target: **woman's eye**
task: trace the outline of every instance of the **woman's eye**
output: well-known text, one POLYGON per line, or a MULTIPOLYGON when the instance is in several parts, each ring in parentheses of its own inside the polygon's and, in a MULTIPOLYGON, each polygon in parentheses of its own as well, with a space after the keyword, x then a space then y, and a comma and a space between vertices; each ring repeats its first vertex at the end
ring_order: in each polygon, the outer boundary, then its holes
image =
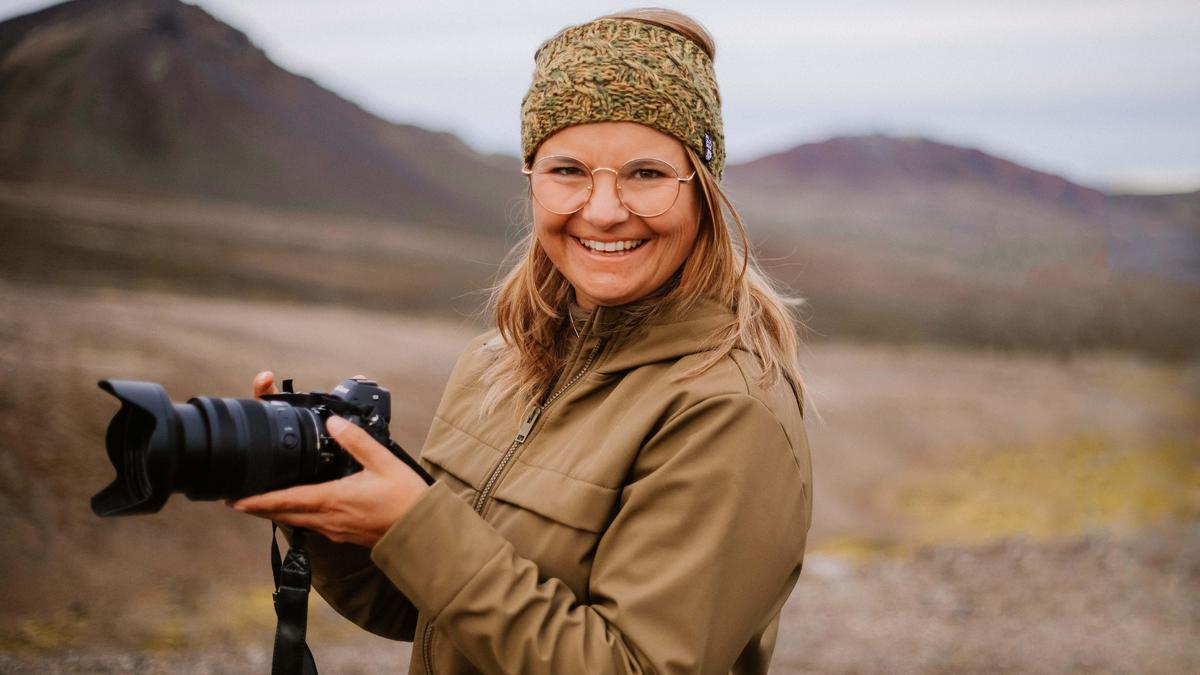
POLYGON ((552 167, 548 170, 550 174, 562 176, 579 176, 583 175, 583 171, 579 167, 569 166, 562 166, 558 167, 552 167))
POLYGON ((651 180, 660 178, 664 176, 664 174, 658 170, 644 168, 635 170, 634 177, 643 180, 651 180))

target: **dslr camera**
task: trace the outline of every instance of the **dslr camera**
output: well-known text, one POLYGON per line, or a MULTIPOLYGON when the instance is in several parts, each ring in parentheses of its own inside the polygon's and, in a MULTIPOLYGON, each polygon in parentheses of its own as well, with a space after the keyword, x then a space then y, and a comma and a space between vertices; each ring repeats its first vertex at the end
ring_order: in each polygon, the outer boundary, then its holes
POLYGON ((121 407, 110 422, 106 435, 106 452, 117 474, 115 480, 91 499, 93 513, 105 517, 159 512, 171 493, 181 492, 191 500, 235 499, 296 485, 334 480, 359 471, 363 467, 328 435, 325 422, 332 415, 339 415, 366 431, 431 484, 434 479, 406 452, 390 438, 388 427, 391 415, 389 391, 368 378, 350 378, 327 393, 294 393, 290 379, 283 382, 284 393, 263 396, 261 400, 197 397, 183 404, 173 404, 162 386, 151 382, 103 379, 98 386, 121 401, 121 407))

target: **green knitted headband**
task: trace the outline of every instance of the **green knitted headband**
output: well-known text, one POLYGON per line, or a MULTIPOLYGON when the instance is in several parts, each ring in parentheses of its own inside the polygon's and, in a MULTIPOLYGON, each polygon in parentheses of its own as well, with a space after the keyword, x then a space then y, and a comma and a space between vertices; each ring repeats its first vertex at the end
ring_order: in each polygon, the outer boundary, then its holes
POLYGON ((552 134, 568 126, 601 121, 630 121, 644 124, 675 137, 694 150, 718 180, 722 175, 725 153, 719 94, 712 61, 701 46, 676 32, 640 21, 625 19, 601 19, 564 30, 543 45, 537 57, 532 84, 522 103, 522 148, 525 161, 529 164, 541 143, 552 134))

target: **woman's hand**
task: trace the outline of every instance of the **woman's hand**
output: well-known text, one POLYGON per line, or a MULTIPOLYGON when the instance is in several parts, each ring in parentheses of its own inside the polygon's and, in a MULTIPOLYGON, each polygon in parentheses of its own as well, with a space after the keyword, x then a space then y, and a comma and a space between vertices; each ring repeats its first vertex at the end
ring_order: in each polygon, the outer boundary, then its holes
MULTIPOLYGON (((363 466, 363 470, 341 479, 322 483, 297 486, 242 499, 230 504, 235 509, 292 526, 313 530, 336 542, 352 543, 367 547, 373 547, 393 524, 402 518, 428 487, 418 475, 360 428, 334 415, 327 420, 326 427, 332 438, 363 466)), ((262 372, 254 380, 255 397, 276 392, 271 372, 262 372)))
POLYGON ((273 373, 269 371, 261 371, 254 377, 252 388, 254 398, 259 399, 264 395, 280 393, 273 380, 273 373))

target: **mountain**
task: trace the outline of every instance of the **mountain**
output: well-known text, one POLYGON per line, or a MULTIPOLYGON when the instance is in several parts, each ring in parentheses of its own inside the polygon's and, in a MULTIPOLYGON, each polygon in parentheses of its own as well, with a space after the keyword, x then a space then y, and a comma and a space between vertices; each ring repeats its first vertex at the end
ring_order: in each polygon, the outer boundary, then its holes
POLYGON ((938 254, 942 265, 958 263, 964 272, 1022 277, 1030 268, 1049 263, 1101 263, 1104 270, 1151 276, 1200 286, 1200 193, 1169 195, 1111 195, 988 153, 922 138, 875 136, 838 137, 797 147, 730 167, 728 184, 754 221, 775 233, 828 236, 898 253, 938 254))
POLYGON ((926 139, 869 135, 831 138, 728 167, 724 188, 743 217, 769 272, 809 301, 812 325, 823 335, 847 335, 892 340, 936 340, 1007 347, 1049 349, 1068 353, 1079 348, 1128 348, 1175 357, 1196 353, 1200 327, 1194 308, 1200 301, 1200 211, 1197 195, 1113 196, 987 153, 926 139))
POLYGON ((447 225, 502 237, 508 225, 506 210, 523 186, 516 161, 480 155, 451 135, 387 122, 306 79, 278 67, 241 32, 217 20, 202 9, 173 0, 74 0, 0 23, 0 179, 68 184, 140 193, 172 194, 278 206, 298 210, 355 213, 430 224, 447 225))
POLYGON ((739 165, 736 171, 741 178, 758 182, 829 180, 857 187, 891 179, 900 179, 933 182, 945 180, 985 182, 993 187, 1080 209, 1097 209, 1106 198, 1103 192, 1075 184, 1063 177, 1035 170, 973 148, 962 147, 917 137, 891 137, 879 134, 853 137, 836 137, 820 142, 806 144, 739 165))

